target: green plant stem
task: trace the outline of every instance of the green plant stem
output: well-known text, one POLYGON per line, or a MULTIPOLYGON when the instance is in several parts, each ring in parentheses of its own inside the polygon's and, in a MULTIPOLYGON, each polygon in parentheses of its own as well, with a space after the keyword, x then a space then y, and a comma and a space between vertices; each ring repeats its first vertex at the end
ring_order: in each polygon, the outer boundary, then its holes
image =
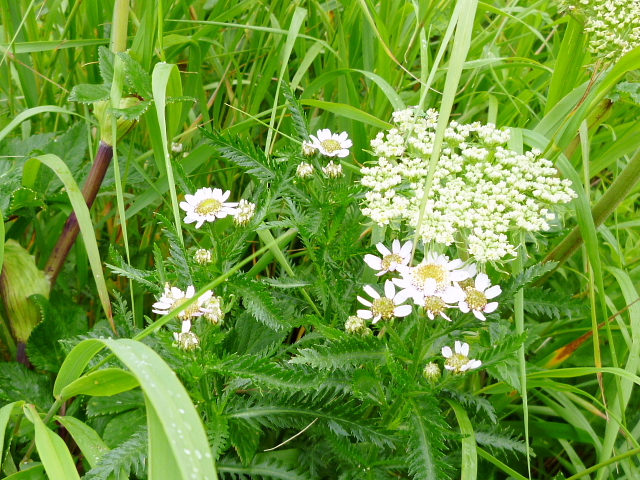
MULTIPOLYGON (((58 276, 71 249, 74 244, 79 232, 79 225, 75 212, 73 212, 67 221, 55 247, 54 248, 45 266, 45 274, 50 281, 52 288, 55 283, 58 276)), ((101 141, 94 163, 88 176, 82 191, 84 198, 89 209, 90 209, 96 197, 113 156, 113 148, 105 143, 101 141)))
MULTIPOLYGON (((525 350, 525 346, 523 344, 518 352, 522 402, 523 402, 524 430, 525 442, 527 454, 527 469, 529 478, 531 478, 531 462, 529 452, 529 424, 528 413, 527 380, 525 350)), ((516 292, 514 300, 514 311, 516 332, 519 336, 524 333, 524 290, 521 288, 516 292)), ((519 247, 518 255, 513 263, 513 273, 514 277, 523 271, 526 260, 526 246, 524 238, 524 232, 518 231, 514 236, 516 241, 514 243, 519 247)))
MULTIPOLYGON (((592 214, 596 228, 603 224, 606 219, 615 211, 618 206, 630 193, 640 179, 640 150, 638 150, 625 168, 607 190, 599 201, 592 210, 592 214)), ((554 261, 558 262, 556 269, 576 252, 584 242, 581 231, 579 227, 575 227, 555 249, 547 255, 544 262, 554 261)), ((548 279, 552 272, 550 272, 535 283, 538 285, 542 284, 548 279)))
POLYGON ((577 474, 567 478, 566 480, 576 480, 585 476, 602 468, 611 464, 616 463, 626 458, 636 455, 640 454, 640 448, 635 448, 637 449, 630 450, 624 453, 597 464, 584 470, 584 471, 577 473, 577 474))

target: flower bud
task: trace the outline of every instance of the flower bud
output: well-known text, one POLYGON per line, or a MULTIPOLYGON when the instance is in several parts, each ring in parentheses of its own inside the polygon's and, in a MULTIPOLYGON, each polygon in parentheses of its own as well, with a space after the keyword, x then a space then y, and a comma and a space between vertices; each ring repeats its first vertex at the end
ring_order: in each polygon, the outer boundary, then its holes
MULTIPOLYGON (((111 105, 110 99, 94 103, 94 114, 97 118, 101 133, 101 142, 113 147, 112 124, 111 126, 112 114, 108 110, 111 105)), ((116 133, 118 142, 136 125, 136 120, 128 120, 121 116, 116 121, 116 133)), ((137 97, 125 97, 120 100, 119 108, 123 109, 135 106, 141 102, 137 97)))
POLYGON ((441 376, 441 371, 439 366, 435 362, 431 362, 425 366, 423 372, 424 377, 429 381, 436 382, 441 376))
POLYGON ((26 343, 32 331, 41 319, 39 308, 29 297, 37 293, 49 299, 50 283, 45 277, 44 272, 38 269, 35 262, 35 258, 14 240, 9 240, 5 243, 4 260, 0 277, 0 294, 3 299, 12 333, 19 342, 26 343))
POLYGON ((199 340, 196 334, 192 332, 188 331, 183 333, 174 332, 174 338, 178 347, 182 350, 186 351, 190 351, 194 350, 199 347, 199 340))

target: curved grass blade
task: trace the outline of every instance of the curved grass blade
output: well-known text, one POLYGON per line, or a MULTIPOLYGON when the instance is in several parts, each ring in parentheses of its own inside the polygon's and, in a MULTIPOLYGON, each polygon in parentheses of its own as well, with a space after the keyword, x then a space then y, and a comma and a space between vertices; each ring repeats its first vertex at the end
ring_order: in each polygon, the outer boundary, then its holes
POLYGON ((48 477, 51 479, 62 480, 81 480, 76 468, 72 456, 63 440, 46 426, 33 405, 25 405, 23 409, 26 416, 34 425, 35 429, 35 441, 39 456, 43 464, 48 477))
POLYGON ((115 327, 112 314, 111 306, 102 268, 98 247, 90 216, 89 210, 86 204, 83 196, 68 167, 57 155, 47 154, 35 158, 53 170, 64 185, 68 196, 78 220, 78 222, 91 267, 102 306, 109 321, 115 333, 115 327))
POLYGON ((376 117, 350 105, 338 103, 317 100, 305 99, 301 99, 300 104, 319 108, 328 111, 340 116, 354 120, 383 129, 390 129, 394 127, 392 125, 379 119, 376 117))
POLYGON ((16 116, 5 128, 0 131, 0 141, 2 141, 12 130, 30 117, 43 113, 53 113, 75 115, 81 115, 77 113, 55 106, 40 106, 25 110, 16 116))
POLYGON ((461 432, 465 436, 462 440, 462 465, 461 480, 476 480, 478 463, 477 456, 477 446, 473 427, 467 413, 459 402, 451 399, 446 399, 453 409, 459 424, 461 432))
POLYGON ((82 452, 92 469, 95 468, 103 454, 111 450, 103 441, 95 430, 76 418, 71 416, 55 416, 54 419, 67 429, 82 452))

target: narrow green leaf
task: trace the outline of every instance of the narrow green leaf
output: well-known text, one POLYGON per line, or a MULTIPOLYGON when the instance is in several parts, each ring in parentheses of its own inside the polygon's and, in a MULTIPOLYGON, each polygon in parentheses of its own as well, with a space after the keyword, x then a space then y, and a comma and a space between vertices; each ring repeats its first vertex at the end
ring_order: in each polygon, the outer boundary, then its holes
POLYGON ((16 116, 5 128, 0 131, 0 142, 17 126, 21 124, 26 120, 33 116, 43 113, 53 113, 73 115, 80 115, 72 111, 55 106, 40 106, 25 110, 16 116))
POLYGON ((301 104, 318 108, 334 113, 337 115, 354 120, 383 129, 390 129, 394 127, 392 125, 377 118, 372 115, 350 105, 338 103, 317 100, 303 99, 299 101, 301 104))
POLYGON ((106 452, 110 451, 109 447, 105 444, 95 430, 76 418, 69 416, 55 416, 54 419, 67 429, 80 449, 92 468, 96 467, 100 459, 106 452))
POLYGON ((47 480, 44 469, 44 465, 38 465, 28 469, 15 473, 4 478, 4 480, 47 480))
POLYGON ((108 319, 113 327, 113 320, 111 306, 102 268, 98 247, 90 215, 82 193, 75 181, 68 167, 59 157, 49 154, 34 157, 53 170, 65 186, 66 192, 76 214, 83 239, 102 306, 108 319))
POLYGON ((476 480, 478 464, 477 455, 477 446, 473 427, 467 413, 464 409, 461 404, 454 400, 447 399, 448 403, 450 404, 454 411, 459 424, 461 433, 465 436, 462 440, 462 470, 460 480, 476 480))
POLYGON ((6 405, 0 409, 0 456, 2 456, 4 449, 5 430, 10 419, 11 415, 18 413, 18 409, 24 405, 24 401, 18 401, 6 405))
POLYGON ((35 443, 41 460, 48 477, 51 479, 62 480, 80 480, 74 461, 66 445, 62 439, 48 428, 44 424, 38 413, 33 405, 25 405, 23 409, 26 416, 35 425, 35 443))

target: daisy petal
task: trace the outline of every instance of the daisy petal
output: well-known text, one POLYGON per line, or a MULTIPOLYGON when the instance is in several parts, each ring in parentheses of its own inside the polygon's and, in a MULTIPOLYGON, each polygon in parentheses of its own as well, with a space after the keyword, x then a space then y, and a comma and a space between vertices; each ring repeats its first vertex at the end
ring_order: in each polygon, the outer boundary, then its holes
POLYGON ((476 276, 475 281, 475 287, 478 291, 483 292, 489 287, 490 283, 490 281, 487 275, 483 273, 481 273, 476 276))
POLYGON ((367 320, 373 318, 373 315, 371 311, 369 310, 358 310, 357 312, 357 316, 363 319, 367 320))
POLYGON ((494 298, 502 293, 501 287, 498 285, 494 285, 488 289, 484 292, 486 299, 490 299, 494 298))
POLYGON ((394 310, 394 315, 397 317, 405 317, 411 314, 412 310, 412 306, 410 305, 403 305, 396 307, 394 310))
POLYGON ((498 302, 491 302, 486 305, 483 311, 488 314, 494 312, 498 307, 498 302))
POLYGON ((453 354, 453 353, 450 347, 448 346, 446 346, 442 348, 442 356, 446 358, 450 358, 453 354))

